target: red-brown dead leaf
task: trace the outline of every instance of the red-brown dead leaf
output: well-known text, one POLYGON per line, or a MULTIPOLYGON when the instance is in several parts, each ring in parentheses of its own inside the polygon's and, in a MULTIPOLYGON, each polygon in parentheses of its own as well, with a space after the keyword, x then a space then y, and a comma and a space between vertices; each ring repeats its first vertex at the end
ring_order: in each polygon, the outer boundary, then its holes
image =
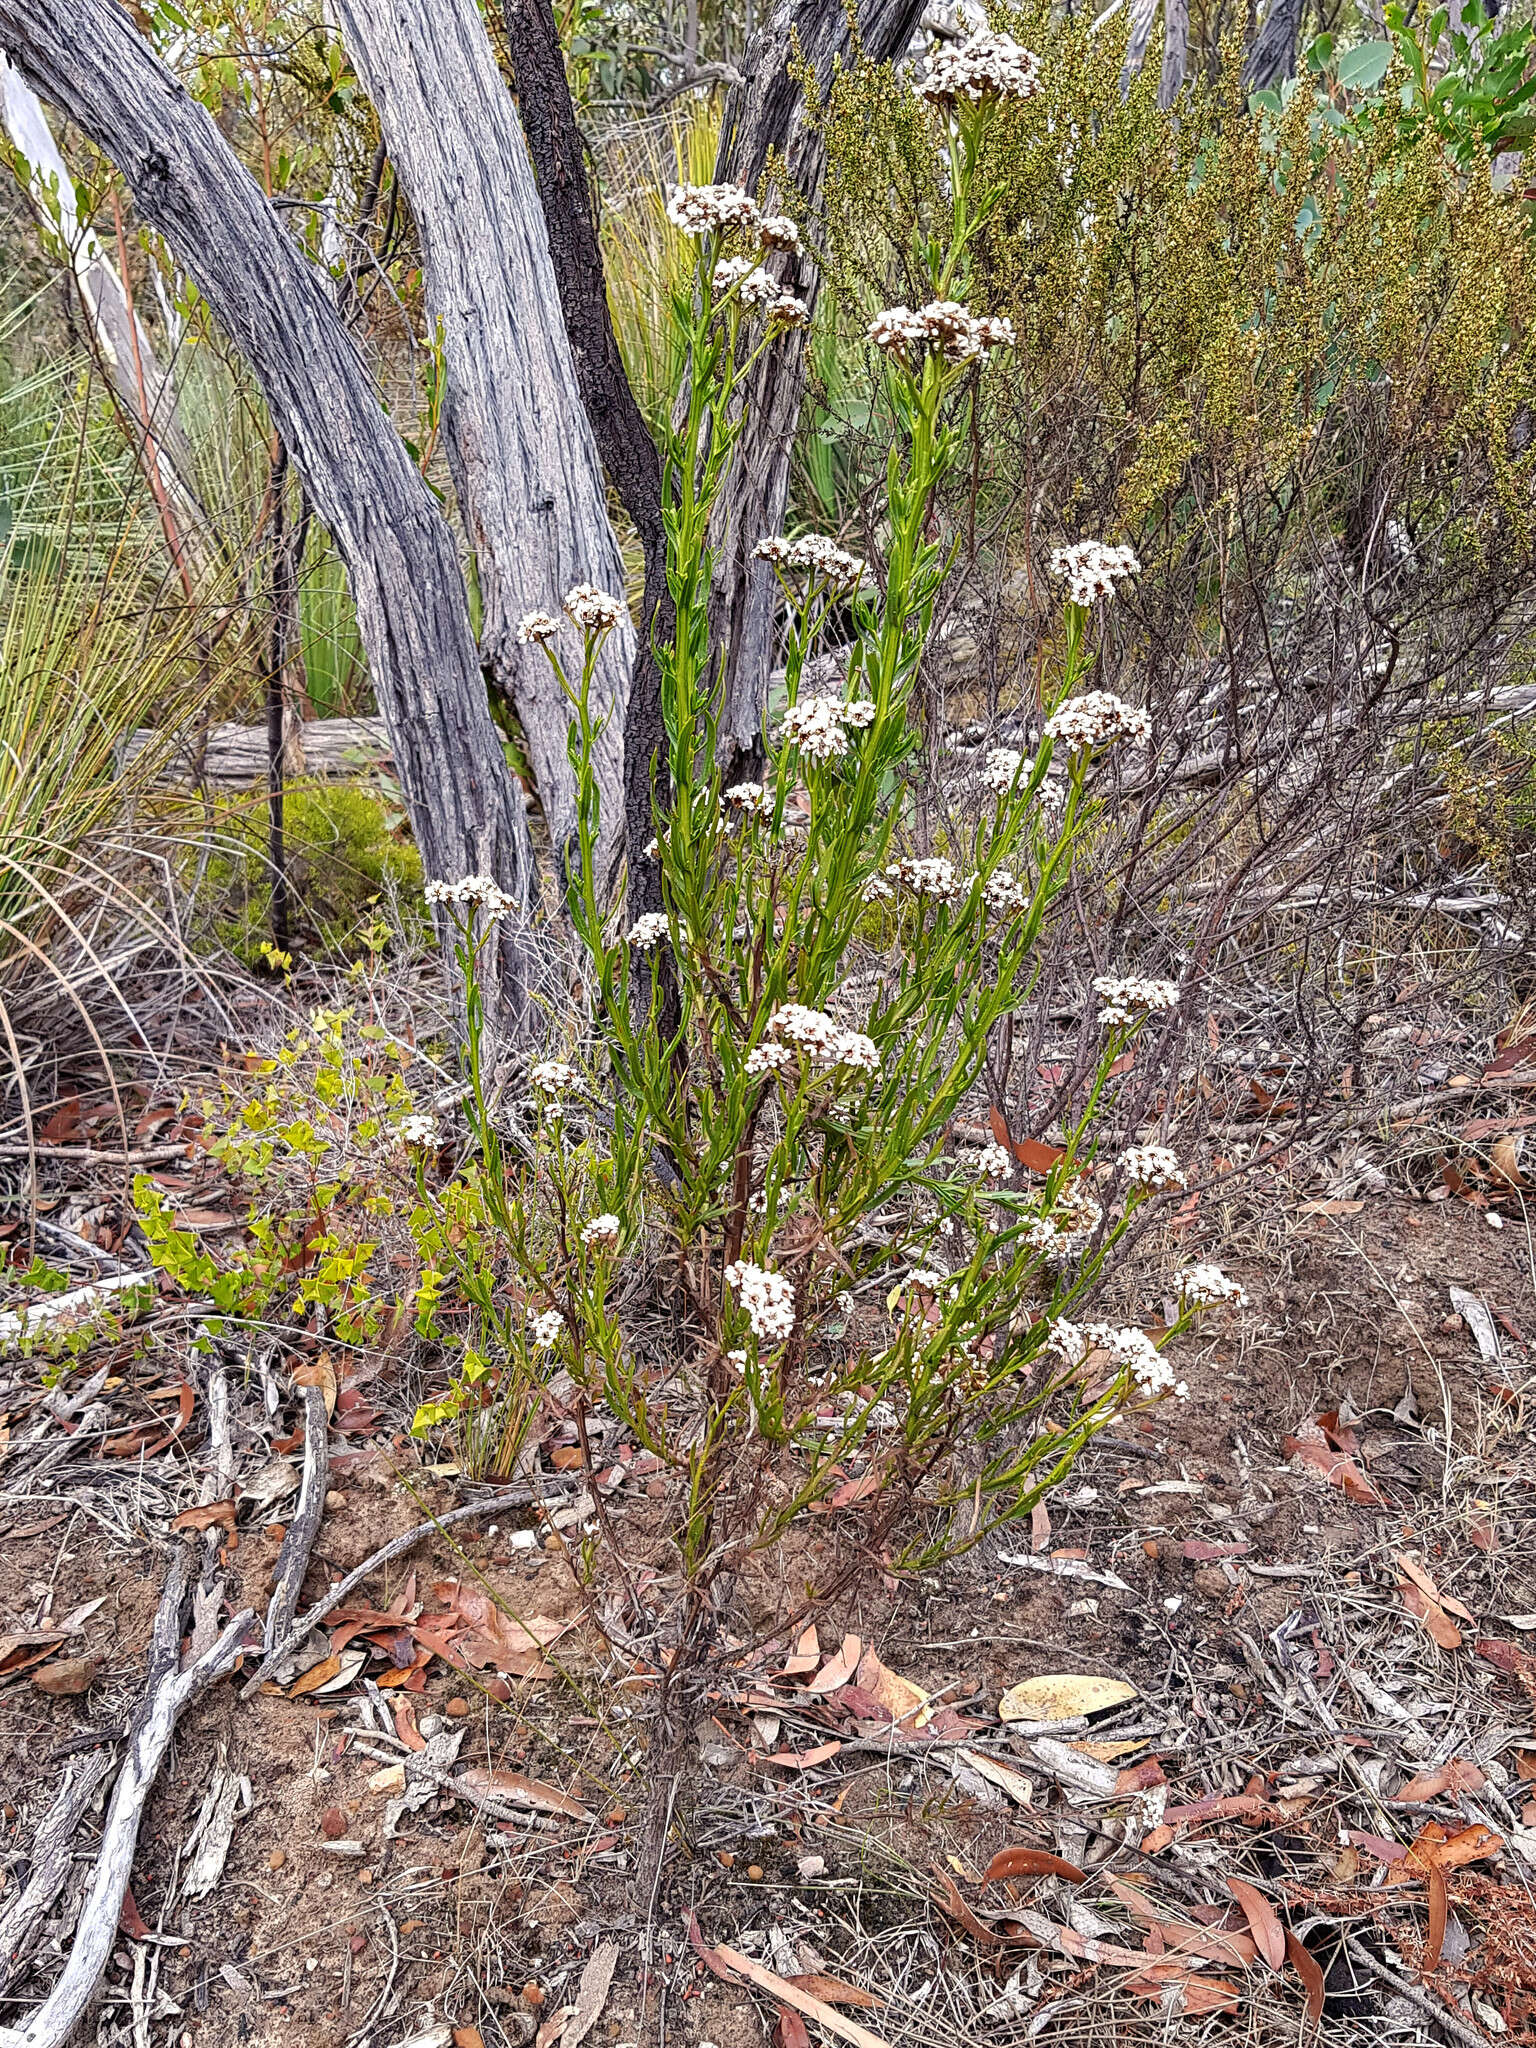
POLYGON ((985 1882, 1027 1876, 1055 1875, 1073 1883, 1083 1883, 1085 1874, 1079 1867, 1050 1852, 1026 1845, 1015 1845, 1003 1849, 993 1856, 983 1875, 985 1882))
POLYGON ((833 1740, 805 1752, 782 1751, 771 1754, 764 1759, 767 1763, 790 1769, 806 1770, 826 1761, 840 1752, 843 1745, 840 1741, 833 1740))
POLYGON ((593 1818, 581 1801, 552 1784, 511 1770, 471 1767, 456 1781, 511 1805, 529 1807, 579 1820, 588 1820, 593 1818))
POLYGON ((1119 1769, 1116 1781, 1116 1795, 1129 1796, 1157 1785, 1166 1783, 1166 1777, 1159 1761, 1154 1758, 1119 1769))
POLYGON ((1288 1929, 1285 1936, 1286 1956, 1301 1977, 1305 1990, 1308 2019, 1316 2026, 1323 2016, 1325 1992, 1325 1979, 1320 1965, 1298 1936, 1288 1929))
POLYGON ((1448 1915, 1448 1895, 1443 1866, 1432 1864, 1427 1872, 1429 1909, 1428 1931, 1422 1967, 1426 1974, 1433 1972, 1438 1966, 1442 1955, 1448 1915))
POLYGON ((990 1114, 990 1124, 996 1142, 1011 1153, 1016 1162, 1036 1174, 1047 1175, 1065 1155, 1064 1150, 1035 1139, 1028 1138, 1017 1140, 1013 1138, 1007 1121, 1000 1109, 994 1107, 990 1114))
POLYGON ((151 1931, 145 1923, 136 1902, 131 1888, 125 1888, 118 1923, 120 1930, 134 1940, 143 1940, 151 1937, 151 1931))
POLYGON ((1431 1638, 1442 1648, 1453 1651, 1463 1643, 1461 1633, 1439 1602, 1424 1592, 1420 1586, 1409 1580, 1403 1580, 1398 1587, 1405 1609, 1420 1621, 1431 1638))
POLYGON ((173 1518, 170 1527, 173 1531, 204 1532, 216 1526, 233 1529, 236 1522, 236 1503, 231 1499, 188 1508, 173 1518))
POLYGON ((808 1693, 817 1694, 834 1692, 853 1679, 863 1654, 863 1641, 855 1635, 846 1635, 838 1651, 828 1658, 819 1673, 810 1681, 805 1689, 808 1693))
POLYGON ((1441 1591, 1428 1571, 1408 1553, 1398 1553, 1394 1559, 1400 1570, 1432 1600, 1444 1609, 1471 1624, 1475 1618, 1467 1608, 1455 1598, 1441 1591))
POLYGON ((1352 1458, 1335 1450, 1324 1441, 1287 1436, 1283 1441, 1283 1450, 1288 1457, 1313 1469, 1330 1483, 1340 1488, 1350 1500, 1363 1505, 1385 1507, 1387 1503, 1376 1487, 1360 1470, 1352 1458))
POLYGON ((1258 1950, 1272 1970, 1280 1970, 1285 1956, 1285 1931, 1272 1905, 1251 1883, 1230 1877, 1228 1887, 1246 1917, 1258 1950))
POLYGON ((1483 1070, 1482 1079, 1495 1078, 1513 1072, 1536 1055, 1536 1036, 1523 1036, 1506 1045, 1483 1070))
POLYGON ((289 1689, 288 1697, 302 1697, 314 1691, 340 1674, 341 1658, 339 1653, 334 1652, 306 1671, 289 1689))
POLYGON ((811 2037, 805 2021, 792 2007, 779 2006, 772 2034, 773 2048, 811 2048, 811 2037))
POLYGON ((1414 1802, 1428 1802, 1442 1797, 1480 1790, 1488 1782, 1479 1767, 1473 1761, 1458 1758, 1437 1769, 1416 1775, 1403 1785, 1397 1795, 1400 1800, 1414 1802))
POLYGON ((785 1981, 827 2004, 869 2009, 882 2009, 885 2002, 868 1989, 848 1983, 834 1976, 821 1972, 813 1972, 787 1977, 785 1981))
POLYGON ((935 1901, 943 1911, 956 1921, 977 1941, 984 1946, 998 1946, 1006 1937, 981 1923, 961 1894, 953 1878, 938 1865, 932 1865, 938 1884, 935 1901))

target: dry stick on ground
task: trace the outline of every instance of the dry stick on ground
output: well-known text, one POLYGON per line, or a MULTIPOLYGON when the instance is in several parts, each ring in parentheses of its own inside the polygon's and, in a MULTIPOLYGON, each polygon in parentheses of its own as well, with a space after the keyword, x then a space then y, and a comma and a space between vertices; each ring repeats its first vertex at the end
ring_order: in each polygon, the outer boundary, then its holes
POLYGON ((210 1684, 233 1668, 255 1615, 248 1609, 235 1616, 208 1651, 183 1670, 180 1664, 182 1611, 189 1575, 188 1551, 179 1544, 173 1557, 151 1637, 146 1688, 129 1725, 125 1758, 107 1812, 93 1874, 66 1966, 50 1994, 19 2029, 0 2028, 0 2048, 61 2048, 92 1996, 112 1949, 130 1876, 142 1814, 182 1711, 210 1684))
POLYGON ((105 1747, 79 1765, 71 1765, 65 1773, 52 1805, 37 1831, 31 1854, 31 1871, 24 1889, 0 1918, 0 1991, 4 1991, 39 1923, 51 1909, 71 1869, 75 1831, 104 1778, 109 1775, 115 1759, 105 1747))
POLYGON ((279 1661, 356 1588, 381 1567, 414 1547, 417 1543, 458 1523, 507 1507, 528 1505, 547 1491, 572 1487, 584 1481, 583 1473, 558 1474, 543 1483, 538 1493, 524 1485, 451 1510, 393 1538, 336 1584, 288 1629, 286 1636, 270 1646, 257 1669, 241 1687, 241 1699, 250 1697, 279 1661))
POLYGON ((303 1389, 305 1408, 305 1464, 297 1509, 285 1533, 277 1562, 274 1587, 265 1621, 263 1670, 276 1661, 279 1654, 276 1646, 287 1638, 298 1606, 301 1590, 323 1514, 328 1480, 328 1417, 324 1395, 319 1388, 307 1387, 303 1389))

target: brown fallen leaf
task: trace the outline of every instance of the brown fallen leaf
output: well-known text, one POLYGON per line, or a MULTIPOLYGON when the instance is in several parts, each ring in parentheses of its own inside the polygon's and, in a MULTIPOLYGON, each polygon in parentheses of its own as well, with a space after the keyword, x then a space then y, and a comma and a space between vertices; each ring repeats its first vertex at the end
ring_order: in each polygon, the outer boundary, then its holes
POLYGON ((1251 1883, 1233 1878, 1228 1880, 1228 1888, 1242 1909, 1253 1935, 1258 1950, 1272 1970, 1280 1970, 1285 1956, 1285 1931, 1271 1903, 1251 1883))
POLYGON ((1398 1586, 1405 1609, 1421 1622, 1429 1635, 1439 1646, 1447 1650, 1459 1649, 1463 1639, 1460 1631, 1441 1605, 1411 1580, 1404 1579, 1398 1586))
POLYGON ((1434 1770, 1416 1775, 1405 1783, 1396 1795, 1399 1800, 1413 1802, 1428 1802, 1446 1795, 1477 1791, 1487 1783, 1486 1778, 1478 1766, 1470 1760, 1457 1758, 1434 1770))
POLYGON ((71 1697, 86 1693, 100 1672, 102 1660, 93 1654, 64 1659, 58 1659, 33 1671, 31 1682, 36 1689, 50 1696, 71 1697))
POLYGON ((1050 1852, 1027 1845, 1013 1845, 994 1854, 982 1876, 988 1882, 1023 1876, 1055 1875, 1073 1883, 1083 1883, 1086 1874, 1077 1866, 1050 1852))
POLYGON ((885 2001, 866 1988, 849 1984, 834 1976, 823 1972, 813 1972, 789 1977, 785 1981, 812 1996, 829 2004, 871 2009, 882 2009, 885 2001))
POLYGON ((289 1689, 288 1697, 301 1697, 316 1691, 322 1686, 339 1675, 342 1667, 340 1654, 333 1652, 303 1674, 289 1689))
POLYGON ((936 1863, 933 1868, 939 1887, 935 1895, 935 1903, 969 1933, 977 1941, 985 1947, 1001 1945, 1005 1939, 1003 1935, 980 1921, 963 1897, 953 1878, 936 1863))
POLYGON ((1299 1435, 1284 1437, 1282 1447, 1287 1458, 1312 1470, 1344 1492, 1346 1497, 1359 1504, 1385 1508, 1387 1502, 1374 1485, 1361 1471, 1352 1458, 1331 1448, 1319 1429, 1316 1439, 1299 1435))
POLYGON ((1294 1931, 1286 1930, 1285 1939, 1286 1956, 1301 1977, 1305 1989, 1308 2019, 1315 2025, 1321 2021, 1324 2009, 1325 1981, 1321 1966, 1294 1931))
POLYGON ((813 1694, 833 1692, 852 1680, 862 1657, 863 1645, 860 1637, 849 1635, 844 1638, 841 1648, 828 1659, 818 1674, 810 1681, 804 1690, 813 1694))
POLYGON ((295 1369, 292 1375, 293 1384, 297 1387, 318 1389, 323 1394, 328 1422, 334 1416, 339 1388, 336 1374, 329 1354, 323 1351, 318 1359, 295 1369))
POLYGON ((1472 1625, 1476 1618, 1462 1603, 1452 1596, 1441 1591, 1427 1570, 1416 1559, 1405 1553, 1398 1553, 1394 1560, 1403 1574, 1422 1590, 1426 1596, 1448 1612, 1472 1625))
POLYGON ((780 1751, 767 1756, 763 1761, 785 1768, 805 1770, 828 1760, 839 1753, 843 1745, 840 1741, 833 1740, 805 1752, 780 1751))
POLYGON ((1154 1962, 1124 1981, 1125 1987, 1135 1995, 1152 1998, 1164 2004, 1170 2014, 1179 2013, 1193 2015, 1223 2010, 1236 2011, 1241 1998, 1240 1989, 1219 1978, 1208 1977, 1181 1964, 1154 1962))
POLYGON ((1446 1880, 1443 1867, 1433 1863, 1427 1873, 1429 1907, 1428 1931, 1422 1967, 1426 1974, 1432 1972, 1438 1967, 1442 1955, 1448 1915, 1448 1897, 1446 1880))
POLYGON ((772 2048, 812 2048, 811 2037, 805 2021, 797 2011, 787 2006, 779 2006, 772 2034, 772 2048))
POLYGON ((172 1519, 170 1526, 172 1531, 204 1532, 218 1525, 233 1530, 236 1524, 236 1504, 232 1499, 186 1509, 172 1519))
POLYGON ((1384 1883, 1389 1886, 1420 1881, 1432 1866, 1442 1870, 1458 1868, 1498 1853, 1504 1846, 1503 1838, 1496 1830, 1479 1821, 1452 1834, 1440 1821, 1429 1821, 1400 1860, 1391 1863, 1384 1874, 1384 1883))
POLYGON ((832 2005, 814 1996, 750 1958, 721 1943, 713 1952, 727 1970, 757 1985, 780 2003, 817 2022, 825 2030, 853 2044, 853 2048, 890 2048, 888 2043, 858 2023, 846 2018, 832 2005))
POLYGON ((1127 1681, 1077 1673, 1045 1674, 1019 1682, 1005 1692, 999 1704, 999 1716, 1004 1722, 1023 1721, 1049 1722, 1090 1716, 1138 1698, 1137 1688, 1127 1681))
POLYGON ((582 1820, 593 1818, 582 1802, 553 1785, 512 1770, 470 1767, 455 1782, 513 1805, 525 1806, 582 1820))

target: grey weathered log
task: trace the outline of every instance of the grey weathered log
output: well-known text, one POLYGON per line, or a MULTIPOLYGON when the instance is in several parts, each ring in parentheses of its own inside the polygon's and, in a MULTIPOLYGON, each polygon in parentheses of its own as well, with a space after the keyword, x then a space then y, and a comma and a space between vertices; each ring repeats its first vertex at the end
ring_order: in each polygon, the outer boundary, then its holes
MULTIPOLYGON (((525 811, 491 718, 454 542, 429 489, 393 428, 322 281, 203 109, 168 71, 114 0, 0 0, 0 46, 39 94, 75 122, 122 171, 143 219, 178 253, 259 383, 274 421, 345 564, 375 693, 426 872, 437 877, 488 872, 521 904, 533 902, 533 861, 525 811)), ((518 917, 502 922, 499 974, 503 1019, 513 1029, 525 1021, 525 950, 518 917)))
MULTIPOLYGON (((163 783, 242 788, 261 781, 267 774, 269 745, 267 728, 223 721, 200 732, 193 732, 169 751, 158 779, 163 783)), ((285 735, 285 759, 290 775, 330 777, 360 776, 392 759, 389 738, 383 719, 374 717, 302 720, 285 735)), ((135 730, 124 743, 122 765, 125 769, 145 748, 156 744, 161 736, 148 727, 135 730)))
MULTIPOLYGON (((422 241, 428 313, 441 322, 447 374, 444 404, 445 443, 461 511, 475 548, 483 607, 481 655, 488 677, 521 722, 556 855, 570 858, 576 833, 575 778, 566 749, 571 710, 540 646, 518 644, 517 621, 532 609, 557 611, 564 592, 580 582, 623 596, 623 564, 608 516, 603 474, 572 361, 555 274, 523 133, 474 0, 334 0, 345 40, 377 111, 395 172, 411 205, 422 241)), ((635 644, 628 622, 607 637, 594 680, 594 709, 606 719, 594 761, 602 802, 601 878, 622 826, 622 716, 635 644)), ((567 629, 566 668, 579 672, 579 637, 567 629)))
MULTIPOLYGON (((781 531, 788 498, 792 448, 806 386, 805 334, 793 332, 763 354, 742 390, 747 421, 714 519, 711 538, 716 551, 711 607, 714 644, 722 653, 724 689, 720 743, 730 762, 760 760, 769 675, 774 663, 779 589, 769 564, 751 558, 758 539, 781 531)), ((852 32, 843 0, 777 0, 742 58, 742 80, 726 97, 715 177, 755 189, 766 172, 771 151, 785 158, 794 185, 815 203, 826 168, 823 139, 800 119, 803 95, 788 70, 794 49, 810 64, 824 93, 838 62, 849 62, 852 32)), ((865 60, 879 64, 905 52, 921 16, 923 0, 863 0, 856 13, 865 60)), ((814 308, 819 272, 807 257, 789 260, 783 283, 814 308)))

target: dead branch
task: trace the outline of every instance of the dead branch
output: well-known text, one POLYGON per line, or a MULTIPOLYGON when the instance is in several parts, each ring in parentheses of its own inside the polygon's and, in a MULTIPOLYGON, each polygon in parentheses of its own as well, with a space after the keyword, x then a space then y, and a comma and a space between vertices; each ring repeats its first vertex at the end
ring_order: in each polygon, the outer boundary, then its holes
POLYGON ((37 1928, 54 1903, 70 1871, 76 1829, 104 1779, 110 1774, 114 1759, 109 1749, 103 1748, 66 1770, 54 1801, 38 1829, 33 1848, 28 1882, 0 1919, 0 1992, 12 1981, 37 1928))
POLYGON ((322 1520, 328 1477, 328 1418, 323 1391, 307 1386, 304 1391, 306 1432, 304 1469, 297 1509, 284 1536, 277 1563, 274 1588, 268 1608, 264 1632, 264 1666, 276 1661, 275 1645, 287 1638, 298 1606, 302 1585, 322 1520))

